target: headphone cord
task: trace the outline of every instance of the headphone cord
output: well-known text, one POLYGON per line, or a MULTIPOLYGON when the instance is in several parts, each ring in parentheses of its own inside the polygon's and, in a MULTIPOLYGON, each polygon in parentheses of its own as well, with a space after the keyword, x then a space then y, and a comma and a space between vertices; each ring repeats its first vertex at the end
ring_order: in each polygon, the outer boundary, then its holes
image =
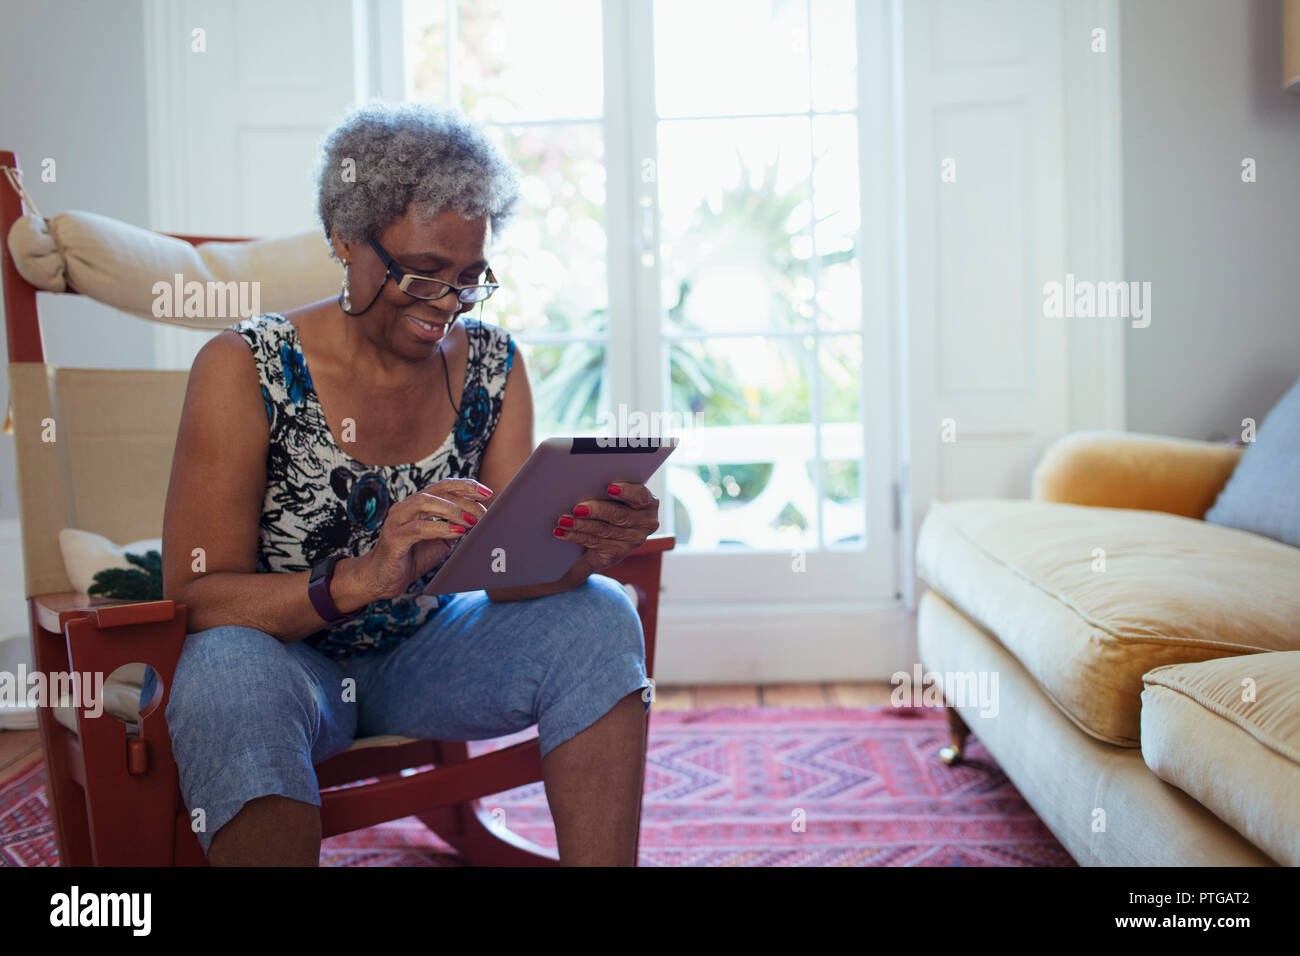
POLYGON ((350 312, 343 307, 342 296, 342 292, 340 292, 337 301, 340 308, 346 315, 353 316, 359 316, 363 315, 374 305, 388 280, 390 276, 386 274, 375 294, 365 308, 357 312, 350 312))
MULTIPOLYGON (((448 366, 440 343, 438 350, 441 357, 444 371, 444 378, 448 397, 456 414, 457 422, 460 417, 460 408, 456 403, 451 391, 450 387, 448 366)), ((481 315, 482 311, 482 304, 480 303, 479 317, 475 320, 475 324, 471 327, 467 322, 465 326, 467 334, 467 343, 471 333, 481 329, 482 321, 481 315)), ((466 383, 469 379, 469 367, 467 363, 466 374, 466 383)))
POLYGON ((437 350, 442 360, 447 394, 453 408, 456 413, 457 420, 459 420, 460 410, 455 401, 450 388, 448 366, 442 349, 441 344, 437 350))
MULTIPOLYGON (((444 371, 444 377, 447 394, 458 420, 461 412, 460 406, 456 402, 450 388, 449 373, 441 341, 437 350, 441 358, 444 371)), ((375 294, 365 308, 357 312, 351 312, 343 308, 342 301, 342 293, 339 294, 338 303, 341 311, 350 316, 360 316, 368 312, 377 300, 390 276, 386 274, 375 294)), ((472 328, 466 323, 467 338, 471 331, 481 329, 482 321, 482 303, 480 302, 479 316, 472 328)), ((469 369, 467 364, 466 375, 466 381, 468 382, 469 369)), ((448 325, 454 324, 455 318, 448 325)))

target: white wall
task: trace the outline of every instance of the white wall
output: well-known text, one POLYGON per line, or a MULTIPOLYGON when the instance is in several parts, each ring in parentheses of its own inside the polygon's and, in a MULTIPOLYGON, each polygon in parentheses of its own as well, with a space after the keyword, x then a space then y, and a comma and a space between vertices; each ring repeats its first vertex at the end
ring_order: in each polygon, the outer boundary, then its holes
POLYGON ((1151 327, 1126 330, 1127 423, 1130 430, 1197 438, 1235 436, 1244 417, 1260 419, 1300 373, 1300 95, 1281 92, 1281 0, 1124 0, 1121 10, 1122 60, 1125 279, 1153 282, 1151 327), (1242 158, 1256 159, 1258 182, 1241 182, 1242 158))
MULTIPOLYGON (((134 222, 148 219, 142 3, 138 0, 60 0, 56 3, 5 4, 0 50, 0 148, 15 150, 24 168, 24 185, 45 217, 72 209, 88 210, 134 222), (48 157, 56 161, 56 182, 41 182, 41 161, 48 157)), ((40 296, 47 356, 53 363, 72 366, 127 367, 153 363, 154 337, 152 325, 76 296, 40 296)), ((17 518, 12 436, 0 435, 0 520, 17 518)), ((6 343, 0 336, 0 394, 8 395, 6 343)))

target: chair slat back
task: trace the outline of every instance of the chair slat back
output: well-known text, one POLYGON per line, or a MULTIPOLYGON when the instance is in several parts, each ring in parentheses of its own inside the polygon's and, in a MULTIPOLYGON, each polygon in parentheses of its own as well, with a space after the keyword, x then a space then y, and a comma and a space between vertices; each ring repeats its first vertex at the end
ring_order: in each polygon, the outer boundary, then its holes
MULTIPOLYGON (((27 596, 71 590, 57 538, 63 528, 75 528, 104 535, 119 544, 160 536, 173 453, 189 371, 60 368, 46 362, 37 303, 37 290, 18 274, 7 244, 8 231, 23 213, 22 203, 8 183, 0 182, 0 261, 4 282, 4 313, 10 362, 8 367, 27 596)), ((231 237, 176 236, 192 243, 246 241, 231 237)), ((0 166, 19 169, 18 157, 12 151, 0 150, 0 166)))
POLYGON ((100 533, 118 544, 161 536, 163 511, 188 372, 61 368, 39 363, 11 363, 10 368, 27 596, 70 590, 57 538, 63 527, 100 533))

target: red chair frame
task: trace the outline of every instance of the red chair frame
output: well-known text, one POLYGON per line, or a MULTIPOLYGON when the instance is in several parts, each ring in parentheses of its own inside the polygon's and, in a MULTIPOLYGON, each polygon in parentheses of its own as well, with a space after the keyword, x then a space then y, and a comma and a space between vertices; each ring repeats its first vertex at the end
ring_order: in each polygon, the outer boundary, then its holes
MULTIPOLYGON (((139 603, 109 601, 69 592, 30 597, 29 609, 36 670, 46 672, 110 674, 124 664, 144 661, 158 671, 159 687, 140 712, 137 734, 106 712, 92 719, 79 712, 77 734, 62 726, 48 707, 39 708, 39 727, 46 760, 47 784, 62 866, 133 866, 208 865, 181 794, 164 713, 186 632, 186 607, 169 600, 139 603)), ((322 836, 327 837, 414 814, 473 865, 558 865, 558 855, 495 824, 480 798, 543 779, 539 741, 532 739, 470 759, 466 742, 427 740, 349 750, 315 766, 321 790, 322 836)), ((20 277, 6 243, 10 227, 22 214, 22 202, 8 183, 0 182, 0 246, 3 252, 4 305, 10 362, 45 363, 45 353, 37 305, 37 289, 20 277)), ((662 555, 675 546, 673 536, 656 536, 603 573, 633 588, 645 639, 647 673, 653 677, 662 555)), ((0 167, 20 168, 15 153, 0 150, 0 167)), ((176 235, 192 243, 245 239, 176 235)))

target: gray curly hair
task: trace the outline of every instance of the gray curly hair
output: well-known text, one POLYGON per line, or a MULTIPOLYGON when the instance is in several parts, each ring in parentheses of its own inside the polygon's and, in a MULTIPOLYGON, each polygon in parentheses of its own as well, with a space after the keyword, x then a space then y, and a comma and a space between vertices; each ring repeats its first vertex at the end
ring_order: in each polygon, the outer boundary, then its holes
POLYGON ((389 105, 377 103, 355 108, 323 139, 317 170, 317 210, 328 240, 336 230, 340 238, 353 243, 377 234, 413 207, 423 222, 449 208, 468 218, 489 217, 494 238, 514 213, 519 193, 517 169, 461 111, 420 104, 389 105))

